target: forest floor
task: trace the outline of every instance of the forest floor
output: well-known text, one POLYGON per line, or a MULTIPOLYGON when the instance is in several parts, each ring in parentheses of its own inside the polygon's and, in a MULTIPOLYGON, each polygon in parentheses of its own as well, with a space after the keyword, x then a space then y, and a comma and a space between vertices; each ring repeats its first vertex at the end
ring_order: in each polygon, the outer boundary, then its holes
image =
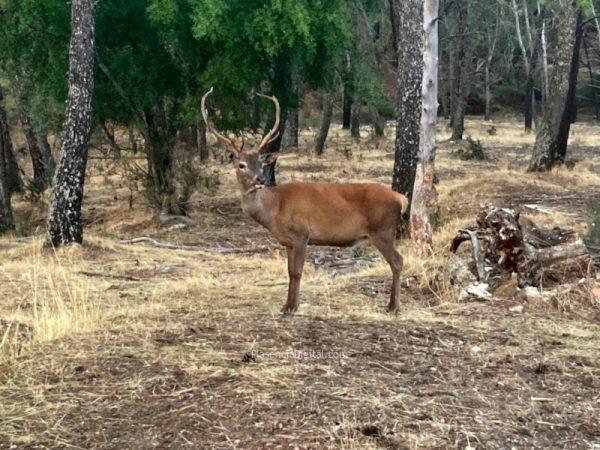
MULTIPOLYGON (((525 173, 534 137, 523 133, 515 119, 497 120, 492 124, 473 119, 467 122, 467 133, 482 141, 492 157, 487 161, 464 161, 454 156, 452 143, 441 142, 437 160, 440 213, 435 256, 427 261, 415 256, 409 242, 398 243, 405 258, 405 276, 418 280, 403 290, 399 315, 386 315, 390 270, 371 247, 339 250, 312 247, 301 286, 302 309, 293 318, 278 315, 287 291, 286 260, 280 250, 251 254, 220 254, 213 249, 275 244, 270 235, 242 214, 231 167, 214 163, 209 169, 220 172, 220 185, 213 193, 195 193, 187 227, 157 227, 139 192, 130 197, 126 175, 114 161, 92 159, 87 173, 85 208, 85 246, 46 252, 40 248, 45 208, 15 199, 20 234, 0 240, 0 448, 94 448, 115 449, 172 448, 258 449, 269 448, 461 448, 600 448, 600 303, 597 280, 588 282, 585 294, 553 303, 527 300, 518 293, 486 302, 458 301, 457 288, 437 280, 448 260, 448 244, 458 229, 473 222, 480 203, 514 207, 539 224, 572 227, 585 234, 590 223, 585 202, 600 195, 600 127, 591 123, 576 123, 571 139, 570 158, 577 160, 574 169, 560 168, 544 175, 525 173), (121 244, 119 240, 148 235, 162 242, 199 245, 197 249, 166 249, 144 244, 121 244), (366 262, 352 271, 337 270, 330 263, 334 255, 366 262)), ((336 125, 323 158, 292 155, 280 158, 278 181, 373 181, 391 184, 393 129, 384 141, 370 141, 370 129, 363 129, 363 144, 356 146, 336 125), (352 159, 345 158, 343 149, 352 149, 352 159)), ((313 138, 307 130, 302 136, 301 149, 313 138)), ((440 126, 442 141, 449 134, 440 126)))

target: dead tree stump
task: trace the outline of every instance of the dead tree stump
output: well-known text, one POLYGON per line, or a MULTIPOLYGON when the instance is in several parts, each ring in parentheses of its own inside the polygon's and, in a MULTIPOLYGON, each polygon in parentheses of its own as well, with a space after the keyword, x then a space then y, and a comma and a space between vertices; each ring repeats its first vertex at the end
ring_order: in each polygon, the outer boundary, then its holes
POLYGON ((563 284, 573 280, 589 276, 595 272, 591 256, 582 239, 572 230, 565 230, 558 227, 551 229, 543 229, 538 227, 531 221, 525 218, 520 220, 520 215, 511 209, 486 206, 478 213, 476 226, 459 231, 451 244, 451 251, 455 253, 463 242, 470 241, 476 274, 480 281, 487 281, 491 277, 517 273, 519 287, 555 284, 563 284))

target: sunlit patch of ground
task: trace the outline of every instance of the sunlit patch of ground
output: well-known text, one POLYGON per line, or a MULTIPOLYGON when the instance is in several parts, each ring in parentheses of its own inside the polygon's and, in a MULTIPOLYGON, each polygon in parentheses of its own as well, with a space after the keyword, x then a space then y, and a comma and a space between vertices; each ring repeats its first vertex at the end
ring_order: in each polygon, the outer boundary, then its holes
MULTIPOLYGON (((441 227, 435 236, 436 256, 428 261, 415 256, 408 241, 398 245, 406 260, 405 277, 415 276, 418 281, 402 292, 403 309, 395 318, 384 313, 389 287, 389 269, 370 246, 363 250, 373 265, 333 277, 312 261, 324 249, 311 248, 300 293, 304 306, 296 316, 282 319, 278 313, 288 291, 285 255, 276 249, 268 253, 224 255, 213 252, 213 248, 276 245, 268 233, 242 214, 230 167, 214 164, 222 183, 213 194, 199 193, 192 198, 191 225, 185 229, 155 228, 153 217, 138 192, 131 193, 119 168, 109 161, 91 159, 86 188, 86 246, 42 252, 39 237, 7 237, 0 239, 0 447, 151 448, 448 448, 545 447, 586 448, 599 443, 600 401, 600 317, 592 303, 528 304, 519 298, 483 303, 458 303, 455 290, 437 275, 448 257, 447 247, 456 230, 474 221, 474 214, 482 201, 517 208, 541 225, 559 224, 587 232, 586 198, 600 193, 599 126, 575 124, 570 158, 579 160, 574 169, 560 168, 546 175, 532 175, 524 172, 535 136, 520 132, 520 124, 508 119, 494 122, 495 135, 488 132, 492 124, 469 119, 466 131, 489 149, 490 161, 462 161, 454 156, 443 125, 437 163, 441 227), (199 245, 195 251, 120 244, 118 240, 147 235, 165 242, 199 245), (550 207, 550 214, 523 205, 550 207), (508 310, 523 303, 523 314, 508 310)), ((301 154, 281 157, 278 180, 391 182, 393 130, 388 128, 386 141, 371 141, 369 128, 363 130, 363 144, 357 145, 336 125, 323 158, 309 158, 305 152, 313 138, 309 130, 301 135, 301 154)), ((38 234, 43 230, 45 209, 16 199, 17 216, 29 219, 25 229, 38 234)), ((341 253, 350 259, 358 250, 349 248, 341 253)))

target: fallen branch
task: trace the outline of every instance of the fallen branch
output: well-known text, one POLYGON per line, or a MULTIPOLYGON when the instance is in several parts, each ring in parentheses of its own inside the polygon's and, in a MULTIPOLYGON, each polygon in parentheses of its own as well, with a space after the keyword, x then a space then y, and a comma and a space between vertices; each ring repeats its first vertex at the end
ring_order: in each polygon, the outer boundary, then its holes
POLYGON ((283 249, 279 246, 263 245, 249 247, 235 248, 224 247, 210 248, 198 245, 190 244, 178 244, 163 242, 157 240, 149 237, 136 237, 136 238, 125 240, 120 240, 119 243, 124 244, 129 244, 148 243, 155 247, 178 250, 193 250, 221 254, 266 253, 283 249))
POLYGON ((131 281, 141 281, 141 279, 136 277, 131 276, 114 274, 85 271, 80 271, 76 273, 83 275, 92 277, 107 278, 111 278, 124 280, 131 281))

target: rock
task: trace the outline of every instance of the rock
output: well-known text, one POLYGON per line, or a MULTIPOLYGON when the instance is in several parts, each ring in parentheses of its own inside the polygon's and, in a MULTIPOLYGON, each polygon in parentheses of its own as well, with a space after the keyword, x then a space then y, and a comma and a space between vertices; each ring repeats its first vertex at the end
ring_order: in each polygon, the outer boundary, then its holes
POLYGON ((464 288, 459 295, 459 301, 464 301, 470 298, 475 298, 479 300, 483 300, 488 301, 493 299, 492 295, 489 291, 489 285, 486 283, 472 283, 464 288))
POLYGON ((523 305, 517 305, 510 308, 509 309, 510 312, 517 313, 522 313, 524 308, 523 305))
POLYGON ((542 295, 539 289, 535 287, 531 286, 526 286, 523 291, 527 299, 539 299, 543 296, 542 295))

